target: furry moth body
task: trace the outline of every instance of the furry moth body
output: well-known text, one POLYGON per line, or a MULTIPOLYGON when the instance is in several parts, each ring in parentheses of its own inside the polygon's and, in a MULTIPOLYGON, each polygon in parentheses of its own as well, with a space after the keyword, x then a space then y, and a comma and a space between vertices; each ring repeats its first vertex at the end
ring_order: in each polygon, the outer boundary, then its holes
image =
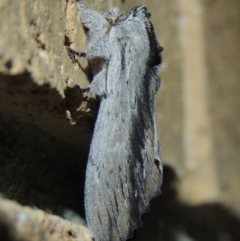
POLYGON ((90 93, 100 96, 101 102, 92 140, 86 172, 85 195, 85 206, 87 223, 89 228, 94 234, 95 241, 124 241, 132 236, 135 229, 142 225, 141 217, 149 208, 151 199, 160 194, 160 188, 162 181, 162 165, 160 157, 160 151, 155 108, 156 100, 155 96, 160 84, 160 80, 157 74, 161 61, 162 48, 157 41, 150 19, 150 15, 144 6, 136 7, 124 14, 119 14, 116 8, 102 15, 95 11, 87 8, 81 0, 77 4, 81 20, 87 30, 88 42, 87 40, 86 58, 92 71, 93 77, 88 89, 90 93))

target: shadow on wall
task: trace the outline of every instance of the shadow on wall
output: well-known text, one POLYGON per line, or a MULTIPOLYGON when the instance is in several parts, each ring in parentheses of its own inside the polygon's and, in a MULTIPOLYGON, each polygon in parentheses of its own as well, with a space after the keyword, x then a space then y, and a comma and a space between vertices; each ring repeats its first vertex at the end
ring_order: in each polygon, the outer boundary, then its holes
MULTIPOLYGON (((56 89, 47 84, 40 86, 34 83, 30 73, 27 72, 20 75, 12 76, 4 75, 0 74, 0 182, 0 194, 11 200, 15 200, 21 204, 39 208, 49 212, 63 216, 63 212, 67 209, 71 210, 84 216, 83 192, 85 172, 85 167, 93 128, 94 118, 89 116, 89 112, 85 112, 81 110, 77 110, 88 97, 85 97, 74 88, 66 87, 64 99, 56 89), (71 125, 66 117, 66 110, 72 113, 72 119, 77 118, 80 119, 76 125, 71 125), (81 148, 83 146, 88 148, 81 148)), ((84 105, 90 108, 96 103, 92 102, 92 106, 84 105)), ((3 227, 0 227, 0 232, 3 227)))
POLYGON ((81 151, 60 141, 45 133, 37 126, 11 120, 5 120, 0 114, 0 194, 9 199, 14 200, 23 205, 27 205, 31 207, 35 207, 62 216, 62 210, 67 209, 73 210, 83 216, 84 215, 83 198, 83 187, 85 172, 85 168, 87 156, 82 155, 81 151))
POLYGON ((163 241, 240 241, 240 219, 232 214, 227 208, 220 204, 216 203, 192 206, 179 202, 176 188, 177 180, 176 174, 172 168, 168 166, 164 166, 164 180, 162 188, 162 195, 151 202, 151 212, 143 216, 144 227, 136 231, 135 236, 132 240, 139 241, 154 241, 158 240, 163 241))

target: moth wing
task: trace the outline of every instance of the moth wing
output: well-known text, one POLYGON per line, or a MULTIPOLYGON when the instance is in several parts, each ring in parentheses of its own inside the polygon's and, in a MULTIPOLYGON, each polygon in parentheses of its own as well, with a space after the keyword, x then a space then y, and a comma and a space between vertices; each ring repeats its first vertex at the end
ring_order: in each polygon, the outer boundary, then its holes
MULTIPOLYGON (((120 84, 119 89, 113 89, 112 94, 102 100, 95 128, 87 167, 85 191, 85 200, 86 216, 89 227, 94 233, 96 241, 123 241, 132 237, 135 229, 142 225, 141 216, 149 210, 151 199, 159 194, 162 181, 162 170, 159 150, 155 106, 155 91, 150 91, 148 81, 158 81, 156 74, 149 72, 149 79, 141 79, 146 77, 141 76, 137 79, 134 71, 134 65, 129 65, 126 74, 130 82, 119 80, 120 84), (136 86, 136 81, 141 81, 144 83, 142 87, 136 86)), ((131 44, 127 44, 125 51, 129 48, 131 48, 131 44)), ((122 61, 127 63, 129 59, 122 61)), ((125 58, 129 54, 124 54, 125 58)), ((134 54, 131 58, 135 58, 134 54)))

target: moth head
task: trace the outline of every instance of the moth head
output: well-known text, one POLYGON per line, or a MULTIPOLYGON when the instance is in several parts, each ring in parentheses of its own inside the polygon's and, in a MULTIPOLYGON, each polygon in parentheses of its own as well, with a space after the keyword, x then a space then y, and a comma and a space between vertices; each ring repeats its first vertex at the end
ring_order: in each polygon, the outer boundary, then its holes
POLYGON ((107 27, 106 32, 109 32, 111 28, 115 23, 119 16, 119 9, 116 7, 114 8, 113 9, 109 11, 104 13, 103 15, 107 21, 108 22, 108 26, 107 27))
POLYGON ((139 19, 140 20, 144 20, 149 21, 149 19, 151 16, 151 14, 147 12, 147 8, 145 6, 141 5, 142 6, 135 7, 131 9, 128 13, 123 13, 125 14, 120 15, 116 21, 117 22, 132 20, 135 18, 139 19))
POLYGON ((107 21, 111 21, 115 22, 116 20, 119 16, 119 9, 117 7, 113 8, 113 9, 109 11, 104 13, 103 15, 106 19, 107 21))
POLYGON ((116 21, 115 25, 121 25, 124 30, 125 35, 132 35, 134 31, 139 37, 140 39, 139 45, 141 43, 140 42, 146 46, 149 46, 149 57, 148 66, 158 68, 161 64, 162 59, 161 56, 163 49, 159 44, 156 38, 156 37, 152 23, 150 21, 151 14, 147 12, 147 8, 142 5, 140 6, 132 8, 128 13, 121 14, 116 21), (147 38, 143 37, 144 33, 146 33, 147 38))

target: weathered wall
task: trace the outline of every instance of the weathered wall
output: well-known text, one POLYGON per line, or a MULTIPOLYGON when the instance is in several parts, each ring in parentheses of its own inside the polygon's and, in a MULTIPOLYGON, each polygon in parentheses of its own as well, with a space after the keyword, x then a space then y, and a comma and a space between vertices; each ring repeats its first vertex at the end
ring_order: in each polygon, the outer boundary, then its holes
MULTIPOLYGON (((118 6, 125 11, 136 5, 145 4, 152 15, 152 19, 159 41, 164 48, 162 69, 160 73, 162 85, 158 95, 158 115, 161 138, 162 156, 165 168, 163 192, 162 197, 153 201, 152 211, 144 217, 145 227, 137 231, 135 240, 182 240, 186 238, 193 240, 238 240, 240 227, 239 218, 240 212, 239 177, 240 135, 239 123, 240 63, 240 28, 240 3, 236 0, 203 0, 155 0, 109 1, 85 0, 86 4, 102 12, 114 6, 118 6), (238 211, 233 216, 231 211, 238 211)), ((72 210, 83 217, 83 185, 86 160, 98 107, 98 102, 94 97, 80 94, 72 87, 75 83, 86 87, 88 83, 85 74, 78 65, 72 63, 65 49, 65 45, 71 45, 74 50, 83 51, 86 39, 81 23, 77 14, 74 0, 50 1, 46 0, 38 1, 21 0, 17 1, 4 0, 0 2, 0 164, 0 190, 7 198, 16 200, 21 204, 33 206, 64 216, 66 209, 72 210)), ((87 68, 85 60, 79 60, 83 70, 87 68)))
POLYGON ((240 215, 240 174, 240 126, 239 122, 240 118, 240 68, 240 44, 239 40, 240 36, 240 30, 239 26, 240 22, 240 5, 239 1, 228 1, 216 1, 215 2, 207 1, 204 4, 205 9, 204 20, 206 38, 207 66, 208 88, 208 99, 214 145, 213 146, 213 154, 217 161, 217 169, 220 192, 220 198, 228 205, 235 208, 240 215))
POLYGON ((240 62, 240 45, 238 40, 240 36, 239 26, 240 20, 239 14, 240 5, 238 1, 214 1, 181 0, 177 1, 161 1, 161 19, 155 25, 159 34, 159 38, 165 48, 163 69, 160 75, 163 80, 163 87, 159 94, 159 117, 164 162, 174 167, 179 179, 179 196, 183 200, 194 204, 212 202, 221 202, 239 212, 240 208, 239 203, 240 199, 239 190, 240 181, 239 176, 240 167, 239 163, 240 145, 239 133, 240 96, 239 98, 240 84, 239 80, 240 72, 239 66, 240 62))

